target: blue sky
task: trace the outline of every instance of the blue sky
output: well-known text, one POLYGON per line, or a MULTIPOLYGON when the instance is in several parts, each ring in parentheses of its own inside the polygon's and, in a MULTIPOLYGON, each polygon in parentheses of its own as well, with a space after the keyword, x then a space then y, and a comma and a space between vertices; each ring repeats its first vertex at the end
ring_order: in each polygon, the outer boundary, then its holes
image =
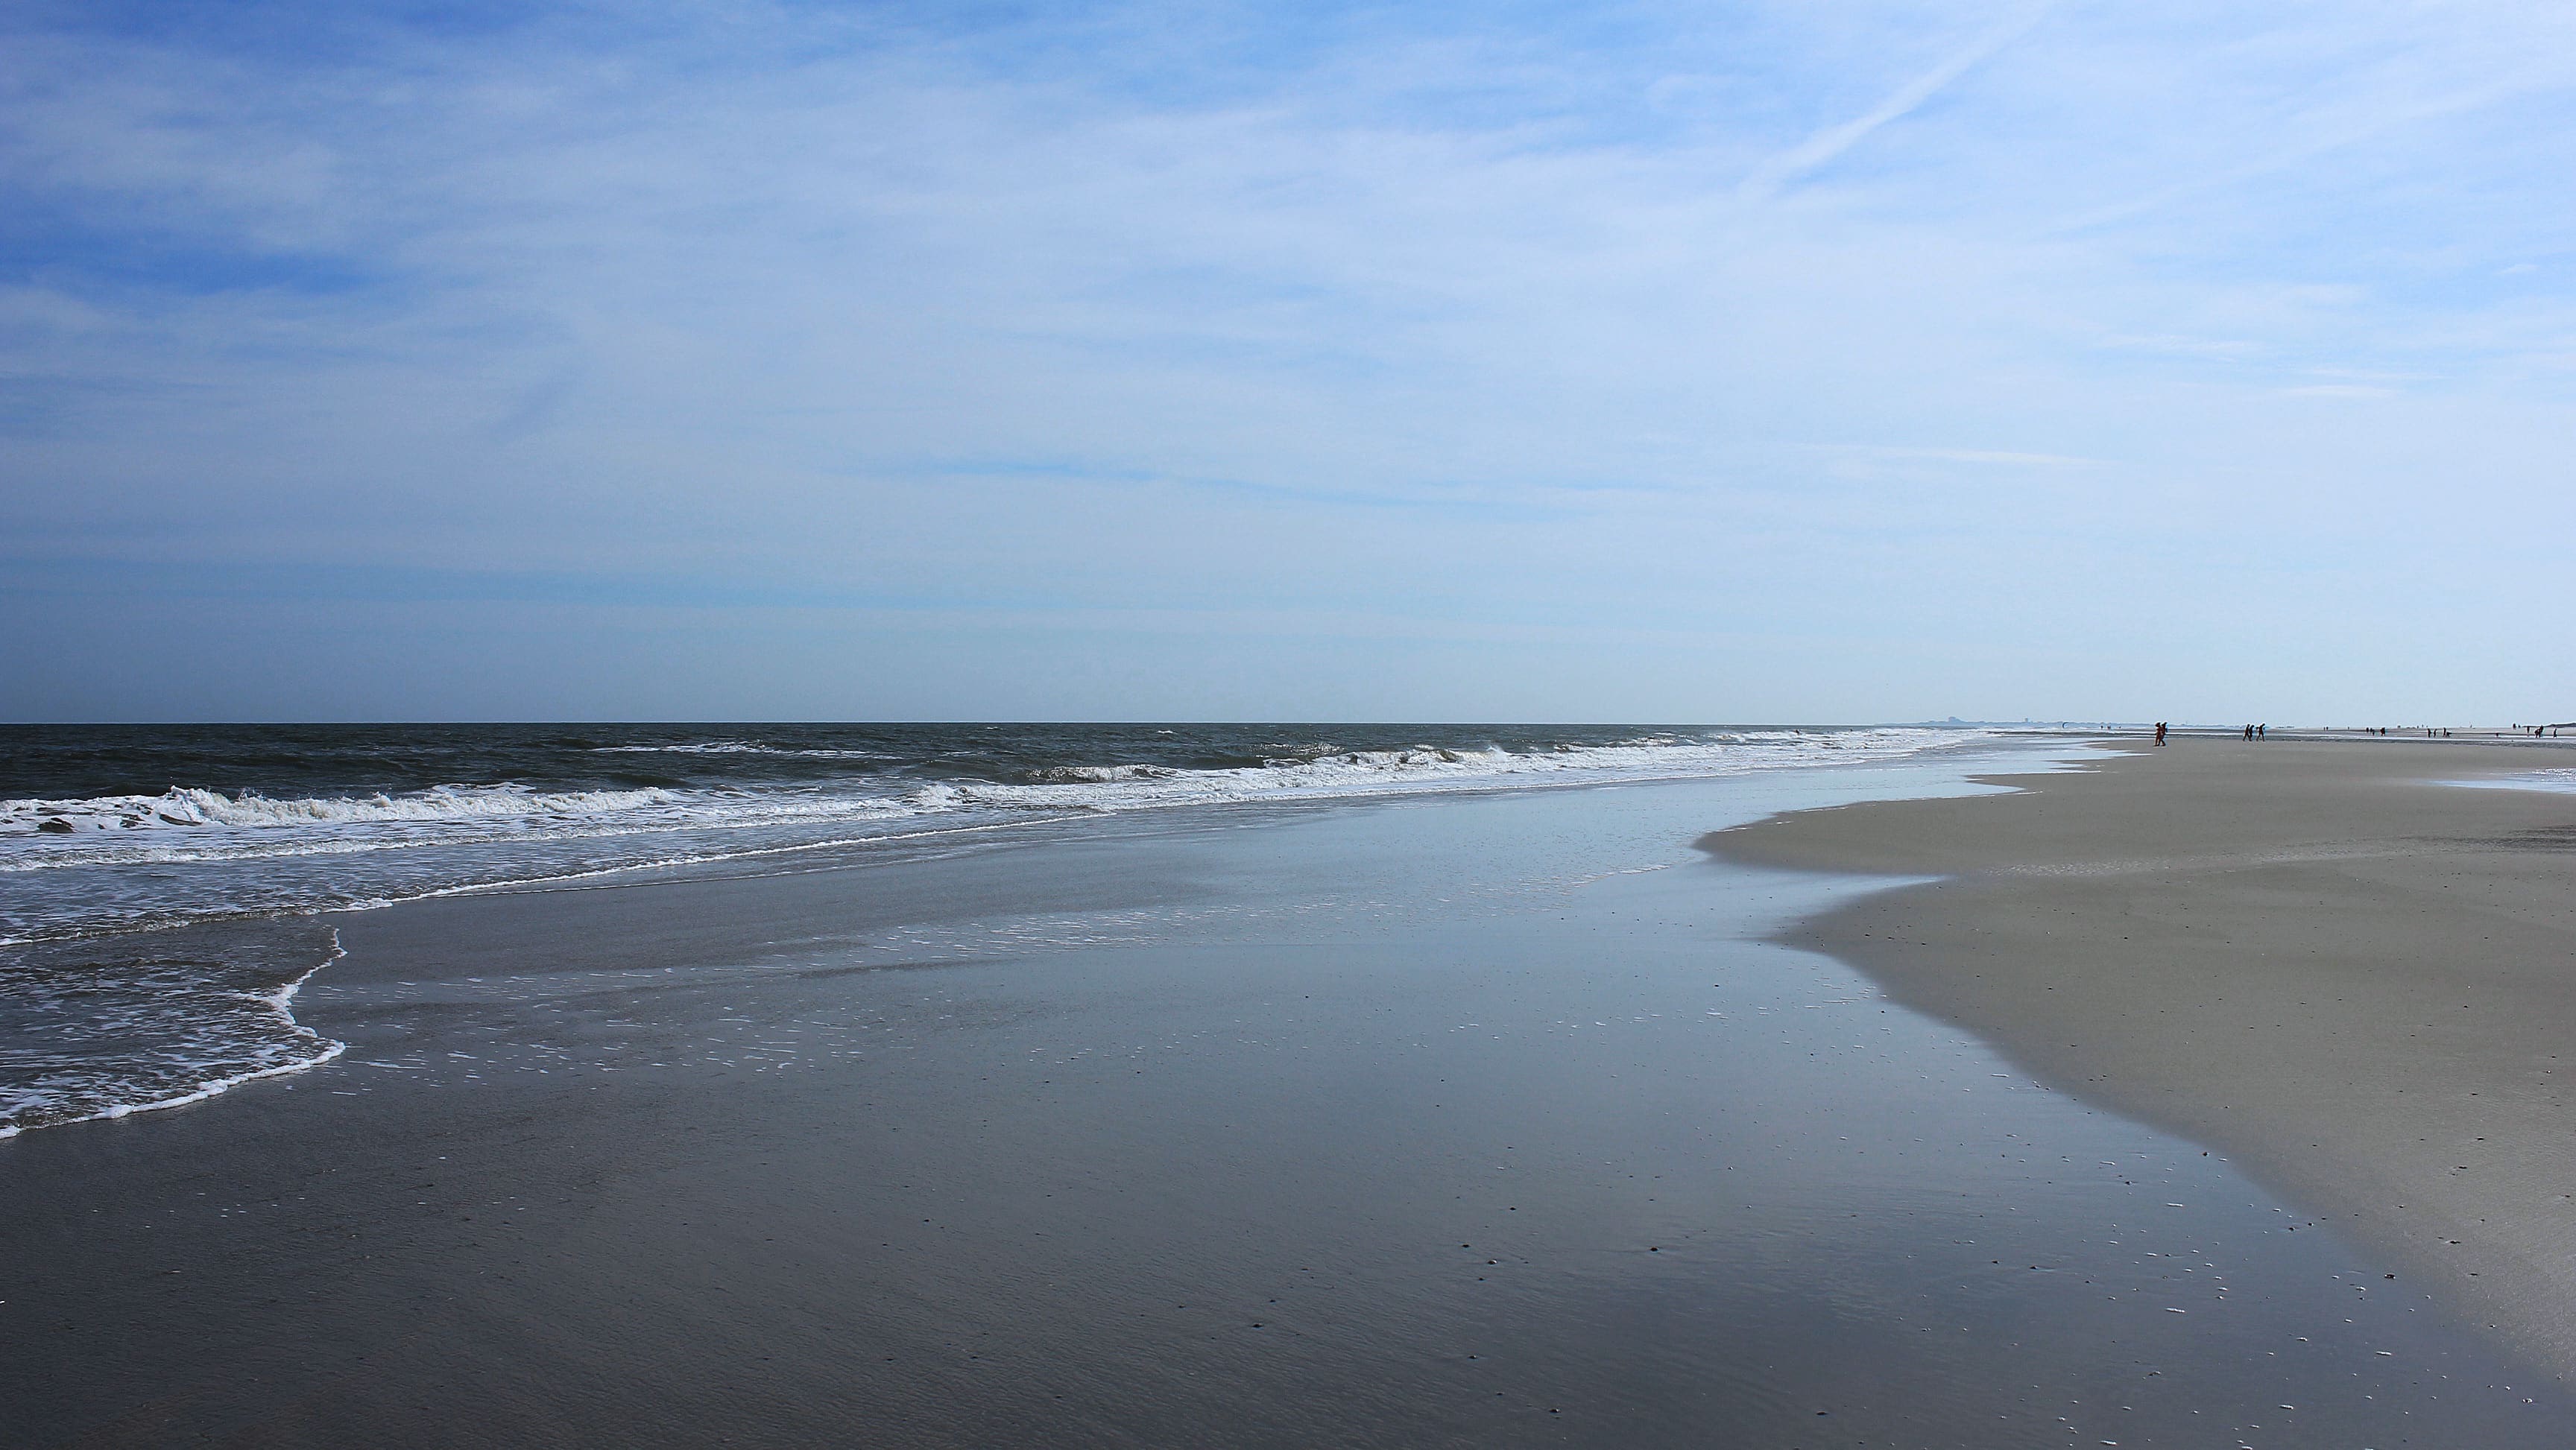
POLYGON ((9 718, 1462 718, 1824 721, 1945 716, 2495 722, 2576 714, 2566 561, 2576 537, 2576 9, 2513 3, 1430 5, 1426 6, 18 4, 0 13, 0 645, 9 718))

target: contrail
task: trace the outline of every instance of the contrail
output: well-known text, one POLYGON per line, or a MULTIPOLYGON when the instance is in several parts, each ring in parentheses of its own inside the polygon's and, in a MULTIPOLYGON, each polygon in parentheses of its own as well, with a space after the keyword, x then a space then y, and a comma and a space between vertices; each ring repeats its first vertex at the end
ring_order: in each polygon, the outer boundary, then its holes
POLYGON ((1855 119, 1816 133, 1799 145, 1759 165, 1739 186, 1739 195, 1754 200, 1769 198, 1786 182, 1835 158, 1878 128, 1909 113, 1962 74, 2030 30, 2052 8, 2056 0, 2042 0, 1935 67, 1896 90, 1872 110, 1855 119))

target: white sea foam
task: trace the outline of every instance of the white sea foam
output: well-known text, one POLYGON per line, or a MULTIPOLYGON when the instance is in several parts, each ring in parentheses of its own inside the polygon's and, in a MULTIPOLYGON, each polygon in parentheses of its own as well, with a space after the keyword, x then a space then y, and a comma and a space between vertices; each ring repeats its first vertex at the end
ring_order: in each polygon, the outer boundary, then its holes
POLYGON ((304 1071, 338 1056, 345 1047, 296 1021, 290 1006, 305 981, 343 953, 335 930, 273 923, 246 923, 212 937, 206 931, 52 944, 0 959, 0 1137, 28 1126, 124 1116, 203 1100, 251 1081, 304 1071))
POLYGON ((590 747, 597 754, 758 755, 788 758, 885 761, 897 758, 881 752, 845 749, 784 747, 734 740, 661 744, 625 744, 590 747))
POLYGON ((1028 784, 948 782, 946 798, 964 804, 1107 810, 1202 803, 1729 775, 1802 765, 1887 759, 1984 738, 1984 732, 1887 729, 1833 732, 1751 732, 1710 737, 1647 737, 1612 745, 1576 746, 1517 753, 1491 747, 1473 750, 1432 747, 1369 751, 1330 751, 1271 760, 1257 766, 1196 770, 1137 765, 1055 767, 1028 784))
POLYGON ((2456 786, 2539 791, 2558 793, 2576 793, 2576 768, 2548 768, 2495 777, 2451 780, 2444 783, 2456 786))
POLYGON ((401 821, 406 822, 592 816, 668 804, 676 793, 660 788, 604 791, 540 792, 506 785, 450 785, 400 795, 278 800, 255 794, 230 795, 198 788, 175 788, 158 796, 121 795, 73 800, 20 799, 0 801, 0 835, 60 834, 198 827, 264 827, 401 821))
POLYGON ((316 973, 345 954, 334 929, 328 958, 269 993, 257 994, 257 999, 267 1004, 291 1042, 284 1052, 270 1055, 280 1059, 205 1079, 176 1094, 138 1103, 118 1102, 102 1107, 94 1116, 113 1119, 139 1112, 171 1108, 201 1101, 252 1081, 303 1072, 340 1057, 347 1045, 324 1037, 293 1018, 290 1004, 300 989, 316 973))

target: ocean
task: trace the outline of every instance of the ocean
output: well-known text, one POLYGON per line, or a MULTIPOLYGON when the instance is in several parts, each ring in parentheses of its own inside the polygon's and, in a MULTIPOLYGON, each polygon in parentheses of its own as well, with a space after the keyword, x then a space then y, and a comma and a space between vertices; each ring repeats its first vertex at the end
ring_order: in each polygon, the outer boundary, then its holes
POLYGON ((1277 811, 1354 798, 1707 778, 1893 760, 1993 743, 1989 731, 1930 728, 1246 724, 542 725, 24 726, 0 729, 0 1133, 176 1104, 329 1060, 341 1045, 295 1022, 293 994, 340 950, 327 915, 437 896, 670 876, 768 873, 971 851, 999 840, 1098 835, 1148 812, 1277 811))

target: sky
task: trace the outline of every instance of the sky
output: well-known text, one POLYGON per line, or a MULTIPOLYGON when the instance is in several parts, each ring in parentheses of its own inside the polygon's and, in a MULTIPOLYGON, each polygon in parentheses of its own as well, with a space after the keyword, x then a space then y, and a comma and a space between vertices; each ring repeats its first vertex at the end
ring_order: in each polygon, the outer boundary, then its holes
POLYGON ((1999 718, 2463 724, 2576 719, 2576 6, 2477 0, 1961 4, 1908 0, 1429 4, 427 4, 13 0, 0 14, 0 719, 1153 719, 1813 722, 1999 718))

